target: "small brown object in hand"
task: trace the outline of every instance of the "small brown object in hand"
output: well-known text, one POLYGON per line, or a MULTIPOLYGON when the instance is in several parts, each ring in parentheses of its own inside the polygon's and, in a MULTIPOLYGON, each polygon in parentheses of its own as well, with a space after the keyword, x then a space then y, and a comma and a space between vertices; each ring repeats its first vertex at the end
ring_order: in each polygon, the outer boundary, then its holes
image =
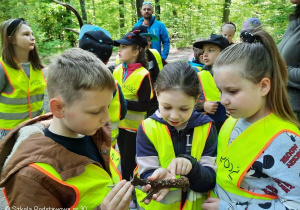
POLYGON ((154 194, 158 192, 160 190, 166 188, 180 188, 185 192, 187 191, 190 185, 189 182, 188 178, 184 176, 182 176, 178 179, 174 180, 173 179, 159 180, 158 181, 156 180, 152 181, 144 179, 139 179, 136 174, 132 180, 131 179, 131 184, 135 186, 139 185, 140 186, 144 186, 148 184, 151 185, 151 189, 145 198, 140 201, 140 202, 144 202, 147 199, 151 200, 153 195, 154 194))

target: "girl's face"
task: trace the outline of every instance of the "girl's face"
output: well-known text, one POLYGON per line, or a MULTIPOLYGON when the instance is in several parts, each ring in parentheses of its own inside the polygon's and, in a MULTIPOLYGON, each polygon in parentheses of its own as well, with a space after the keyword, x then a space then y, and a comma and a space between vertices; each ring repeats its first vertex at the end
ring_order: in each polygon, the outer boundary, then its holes
POLYGON ((15 34, 13 38, 12 36, 12 43, 14 46, 15 51, 25 51, 29 52, 34 49, 35 45, 35 38, 31 29, 28 25, 24 24, 22 24, 18 29, 15 34))
POLYGON ((195 98, 190 96, 179 90, 165 90, 167 91, 160 92, 157 96, 157 101, 158 99, 160 113, 164 120, 177 129, 180 129, 185 127, 193 111, 194 105, 195 107, 196 102, 195 98))
POLYGON ((212 66, 214 63, 217 57, 220 53, 221 51, 220 47, 216 46, 218 45, 212 44, 204 44, 203 49, 203 60, 205 65, 208 66, 212 66))
POLYGON ((270 113, 270 110, 266 104, 266 96, 270 89, 270 82, 269 78, 264 78, 257 84, 255 84, 249 80, 244 78, 240 74, 240 69, 246 68, 241 65, 232 64, 232 65, 221 66, 214 69, 214 78, 215 82, 221 93, 221 102, 225 107, 232 117, 237 118, 246 118, 247 121, 252 123, 256 121, 270 113))
POLYGON ((120 44, 119 50, 118 53, 120 61, 124 62, 128 64, 132 63, 136 63, 137 58, 139 53, 139 49, 133 50, 133 46, 131 45, 126 45, 120 44))

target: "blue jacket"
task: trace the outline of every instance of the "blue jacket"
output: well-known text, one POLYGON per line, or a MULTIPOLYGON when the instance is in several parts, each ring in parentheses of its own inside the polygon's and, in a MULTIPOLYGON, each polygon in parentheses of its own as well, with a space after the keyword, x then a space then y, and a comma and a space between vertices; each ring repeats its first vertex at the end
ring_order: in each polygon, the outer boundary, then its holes
MULTIPOLYGON (((170 47, 170 42, 168 32, 166 28, 165 24, 157 20, 155 20, 155 16, 152 16, 150 23, 150 27, 149 32, 156 35, 160 40, 161 41, 152 42, 152 48, 157 50, 161 55, 161 56, 165 61, 167 58, 169 53, 170 47), (161 42, 163 46, 163 52, 161 52, 161 42)), ((138 26, 143 24, 144 19, 143 17, 139 19, 139 21, 133 26, 138 26)))
MULTIPOLYGON (((215 184, 215 172, 213 168, 214 162, 216 156, 217 140, 217 134, 215 126, 212 127, 205 145, 201 159, 206 165, 204 166, 200 163, 201 161, 194 165, 192 169, 187 176, 190 182, 191 189, 197 192, 205 192, 212 188, 215 184)), ((189 135, 189 141, 192 143, 194 129, 195 127, 212 121, 212 119, 202 113, 195 111, 194 110, 191 116, 186 127, 182 130, 178 131, 172 126, 167 123, 160 115, 158 109, 150 118, 167 125, 170 132, 173 143, 175 154, 177 156, 181 154, 191 155, 191 148, 187 146, 186 147, 188 135, 189 135)), ((149 161, 146 165, 151 165, 153 159, 158 156, 158 154, 154 146, 144 132, 141 124, 138 129, 137 136, 137 145, 136 143, 137 151, 137 160, 142 159, 149 161)), ((150 176, 157 168, 150 168, 148 170, 141 174, 141 178, 146 178, 150 176)))
POLYGON ((191 61, 188 61, 189 64, 194 68, 197 73, 199 72, 199 68, 198 70, 197 67, 201 67, 201 68, 205 65, 199 62, 193 58, 191 61))

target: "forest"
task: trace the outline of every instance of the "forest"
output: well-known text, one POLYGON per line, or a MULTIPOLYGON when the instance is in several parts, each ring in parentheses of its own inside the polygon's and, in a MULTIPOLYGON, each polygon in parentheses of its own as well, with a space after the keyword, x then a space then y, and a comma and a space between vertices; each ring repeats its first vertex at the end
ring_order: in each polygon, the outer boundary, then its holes
MULTIPOLYGON (((261 21, 263 26, 273 37, 277 44, 281 39, 283 34, 288 24, 288 16, 294 10, 292 5, 289 0, 155 0, 151 0, 155 8, 155 16, 165 24, 168 30, 172 48, 182 48, 191 47, 194 39, 202 37, 208 37, 210 33, 220 33, 220 29, 224 22, 231 21, 235 23, 237 27, 237 31, 234 40, 238 40, 243 21, 250 17, 258 17, 261 21)), ((73 47, 77 45, 78 34, 73 31, 80 31, 79 23, 75 15, 69 9, 51 0, 1 0, 0 9, 0 20, 1 22, 7 19, 23 17, 30 23, 35 36, 39 52, 43 58, 56 54, 67 48, 73 47)), ((124 34, 130 30, 135 22, 141 17, 140 10, 143 0, 60 0, 60 2, 67 3, 76 9, 82 18, 83 24, 92 23, 105 29, 111 33, 113 39, 121 38, 124 34)))

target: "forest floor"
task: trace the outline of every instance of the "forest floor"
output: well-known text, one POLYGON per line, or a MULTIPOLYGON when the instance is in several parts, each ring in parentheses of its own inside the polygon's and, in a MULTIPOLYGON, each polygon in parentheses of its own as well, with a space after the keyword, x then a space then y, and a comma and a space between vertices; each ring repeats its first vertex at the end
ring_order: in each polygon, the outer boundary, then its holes
MULTIPOLYGON (((167 62, 172 62, 180 60, 185 60, 187 61, 190 54, 193 53, 193 50, 190 48, 179 49, 175 48, 171 48, 167 59, 167 62)), ((118 53, 114 51, 107 65, 110 66, 115 64, 116 57, 118 53)))

